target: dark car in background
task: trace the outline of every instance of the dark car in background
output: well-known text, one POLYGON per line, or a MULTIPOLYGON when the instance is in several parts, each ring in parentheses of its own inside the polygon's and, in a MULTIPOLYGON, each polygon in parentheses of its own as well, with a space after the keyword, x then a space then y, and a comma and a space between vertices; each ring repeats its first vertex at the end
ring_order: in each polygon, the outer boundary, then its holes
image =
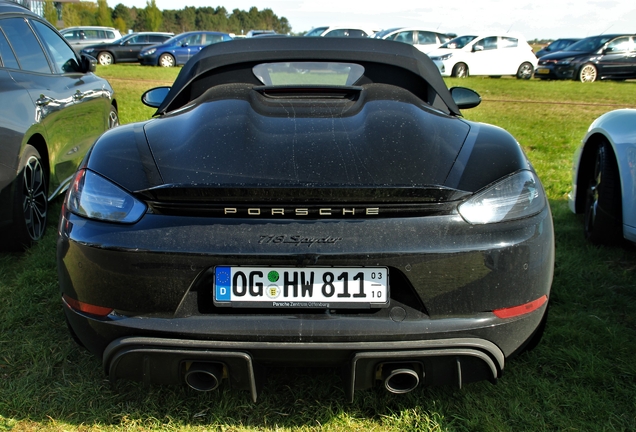
POLYGON ((349 399, 356 390, 380 386, 393 393, 406 393, 420 386, 449 385, 459 387, 478 380, 497 381, 509 359, 538 343, 545 325, 554 263, 554 235, 550 208, 540 181, 518 142, 502 128, 463 119, 460 110, 477 106, 482 99, 467 88, 448 89, 435 64, 412 45, 368 38, 275 37, 246 39, 208 46, 186 64, 172 85, 146 91, 143 102, 157 109, 155 119, 110 130, 98 139, 75 177, 64 204, 56 243, 61 302, 73 333, 82 344, 101 359, 110 380, 131 379, 149 383, 187 385, 199 391, 211 391, 222 383, 249 391, 255 401, 268 366, 341 367, 349 399))
POLYGON ((545 55, 564 50, 571 45, 579 41, 579 38, 562 38, 553 41, 543 48, 535 53, 538 58, 539 58, 545 55))
POLYGON ((558 51, 562 51, 571 45, 581 40, 577 38, 561 38, 563 39, 558 39, 551 42, 547 45, 534 54, 539 58, 545 55, 554 53, 558 51))
POLYGON ((232 37, 228 34, 220 32, 206 31, 194 31, 179 34, 169 39, 162 44, 143 49, 139 54, 138 59, 142 65, 149 65, 167 67, 185 64, 190 58, 197 54, 200 50, 209 45, 232 40, 232 37))
POLYGON ((140 32, 126 35, 120 39, 113 42, 91 45, 87 46, 81 50, 81 54, 86 54, 97 58, 99 64, 106 66, 114 63, 135 62, 139 62, 138 57, 141 50, 150 46, 161 44, 175 35, 173 33, 151 32, 140 32))
POLYGON ((539 59, 538 65, 535 71, 535 77, 542 79, 571 79, 583 82, 593 82, 600 79, 625 79, 636 78, 636 35, 612 34, 587 37, 571 45, 565 50, 543 56, 539 59))
POLYGON ((4 247, 18 249, 40 239, 44 233, 48 214, 48 201, 65 191, 85 154, 102 132, 118 124, 117 107, 113 90, 108 81, 94 75, 95 61, 84 56, 80 59, 55 29, 42 18, 18 4, 0 1, 0 137, 0 236, 4 247))

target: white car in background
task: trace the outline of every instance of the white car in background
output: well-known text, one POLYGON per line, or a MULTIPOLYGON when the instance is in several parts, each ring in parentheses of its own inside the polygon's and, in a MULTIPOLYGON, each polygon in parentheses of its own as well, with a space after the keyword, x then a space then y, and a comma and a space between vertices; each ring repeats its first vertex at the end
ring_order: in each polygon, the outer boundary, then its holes
POLYGON ((342 25, 336 25, 317 27, 313 28, 304 35, 306 37, 373 37, 376 31, 369 26, 341 24, 342 25))
POLYGON ((522 36, 510 34, 487 34, 485 35, 465 35, 454 38, 428 54, 437 66, 443 76, 460 77, 466 77, 472 75, 500 76, 507 75, 515 76, 520 79, 531 79, 538 62, 531 47, 522 36))
POLYGON ((592 123, 575 154, 573 168, 573 187, 568 197, 570 209, 575 213, 585 213, 584 231, 585 236, 591 243, 613 245, 620 244, 624 239, 636 243, 636 109, 619 109, 603 114, 592 123))
POLYGON ((437 48, 441 45, 451 40, 456 35, 451 35, 423 29, 411 27, 398 27, 384 30, 377 32, 373 38, 391 40, 410 44, 426 54, 437 48))

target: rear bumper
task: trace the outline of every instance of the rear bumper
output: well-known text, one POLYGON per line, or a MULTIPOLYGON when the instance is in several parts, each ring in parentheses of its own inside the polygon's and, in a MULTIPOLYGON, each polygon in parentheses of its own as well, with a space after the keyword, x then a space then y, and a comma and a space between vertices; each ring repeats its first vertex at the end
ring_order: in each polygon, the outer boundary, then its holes
POLYGON ((370 388, 382 379, 383 371, 398 364, 402 368, 408 368, 418 375, 418 382, 424 385, 454 384, 459 387, 468 382, 483 380, 495 381, 500 375, 504 365, 504 356, 497 346, 488 341, 474 338, 464 338, 460 339, 382 343, 291 343, 200 341, 135 337, 116 339, 107 348, 104 354, 104 366, 111 379, 123 378, 147 382, 166 384, 182 384, 192 365, 211 364, 219 365, 221 369, 217 375, 234 388, 248 391, 255 403, 263 379, 262 358, 298 358, 298 353, 315 358, 330 357, 347 359, 339 364, 342 368, 348 398, 353 401, 355 391, 370 388))
POLYGON ((424 385, 455 384, 499 378, 506 358, 518 351, 537 329, 548 305, 514 318, 499 318, 491 311, 525 304, 549 295, 554 262, 554 241, 551 214, 547 209, 528 219, 490 226, 469 226, 457 215, 381 220, 277 222, 244 219, 229 221, 147 215, 136 226, 119 226, 86 220, 70 214, 62 215, 58 244, 58 272, 62 294, 84 303, 113 308, 115 312, 100 318, 65 306, 65 313, 78 338, 93 353, 103 359, 106 372, 114 379, 122 378, 161 383, 180 383, 193 362, 210 362, 223 365, 223 375, 232 386, 249 390, 255 398, 260 368, 280 366, 340 367, 353 377, 350 392, 374 385, 385 363, 408 363, 424 385), (387 266, 390 270, 390 302, 386 308, 365 310, 256 309, 216 307, 212 301, 214 265, 238 265, 294 267, 329 266, 387 266), (337 243, 313 243, 309 246, 292 243, 258 242, 263 236, 272 234, 341 238, 337 243))

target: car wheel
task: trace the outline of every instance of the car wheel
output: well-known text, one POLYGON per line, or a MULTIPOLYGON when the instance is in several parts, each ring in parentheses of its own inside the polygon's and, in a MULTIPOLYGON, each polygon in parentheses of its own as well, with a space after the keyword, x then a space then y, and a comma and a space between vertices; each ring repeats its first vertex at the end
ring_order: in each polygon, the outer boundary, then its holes
POLYGON ((528 62, 525 62, 520 65, 516 74, 517 79, 525 79, 525 80, 529 79, 533 77, 534 71, 532 64, 528 62))
POLYGON ((30 246, 43 237, 46 228, 48 211, 48 198, 46 172, 39 153, 35 147, 27 144, 23 156, 24 163, 15 181, 15 190, 13 198, 13 221, 7 232, 8 241, 7 245, 10 250, 18 250, 30 246))
POLYGON ((162 54, 159 58, 158 65, 164 67, 171 67, 175 66, 175 60, 173 56, 169 54, 162 54))
POLYGON ((114 63, 114 59, 112 55, 110 53, 106 52, 100 52, 97 57, 98 61, 100 65, 106 66, 110 65, 114 63))
POLYGON ((119 126, 119 121, 118 112, 115 106, 111 105, 110 109, 108 125, 108 128, 111 129, 116 127, 119 126))
POLYGON ((585 218, 584 230, 586 238, 595 244, 616 244, 622 240, 622 214, 621 191, 618 169, 617 163, 610 146, 606 141, 597 146, 593 170, 588 178, 588 185, 586 191, 585 218))
POLYGON ((589 82, 593 82, 597 80, 597 70, 595 66, 591 64, 586 64, 582 66, 579 72, 579 80, 584 83, 589 82))
POLYGON ((465 78, 469 76, 469 71, 468 66, 464 63, 458 63, 453 68, 452 73, 452 77, 465 78))

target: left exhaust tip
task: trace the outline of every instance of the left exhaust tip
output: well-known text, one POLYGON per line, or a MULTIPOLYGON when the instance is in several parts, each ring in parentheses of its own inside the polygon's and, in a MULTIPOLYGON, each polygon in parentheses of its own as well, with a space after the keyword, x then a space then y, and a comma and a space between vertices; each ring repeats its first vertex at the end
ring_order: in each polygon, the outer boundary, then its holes
POLYGON ((188 386, 197 391, 210 391, 214 390, 218 387, 223 376, 223 365, 219 363, 193 362, 185 375, 185 381, 188 386))

